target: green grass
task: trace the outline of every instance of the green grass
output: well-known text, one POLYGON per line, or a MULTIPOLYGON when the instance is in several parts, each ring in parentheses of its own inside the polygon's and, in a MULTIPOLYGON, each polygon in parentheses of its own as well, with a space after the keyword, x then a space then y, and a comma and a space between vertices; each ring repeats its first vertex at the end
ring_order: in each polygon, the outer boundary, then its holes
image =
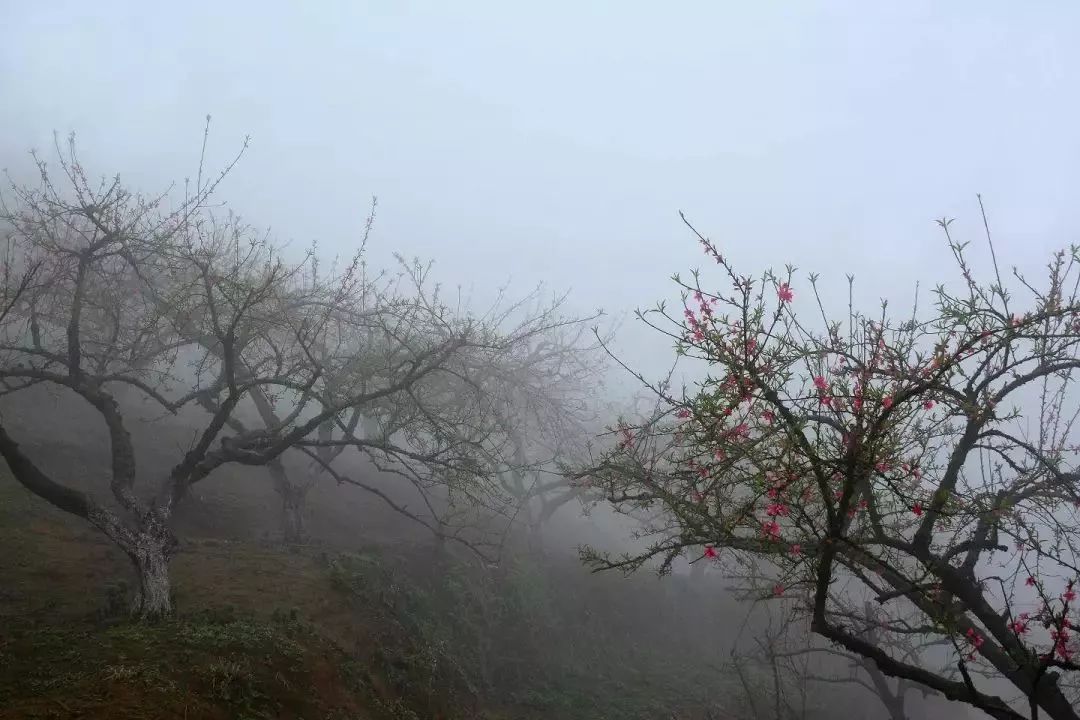
MULTIPOLYGON (((186 539, 171 567, 178 615, 174 620, 153 625, 127 621, 124 611, 131 580, 127 558, 95 530, 33 498, 0 471, 0 669, 0 718, 290 718, 309 720, 396 720, 488 718, 492 720, 668 720, 677 707, 680 720, 701 717, 688 710, 708 703, 709 675, 690 661, 652 650, 649 640, 627 644, 625 628, 641 625, 605 596, 585 598, 603 611, 594 621, 569 620, 581 602, 556 575, 528 562, 509 563, 496 574, 428 555, 427 548, 369 548, 346 554, 284 552, 249 542, 186 539)), ((612 597, 627 596, 628 587, 604 586, 612 597)))
POLYGON ((0 678, 0 697, 8 698, 0 718, 112 717, 125 718, 295 718, 364 717, 365 688, 343 675, 345 655, 295 623, 207 617, 188 617, 155 625, 126 623, 97 628, 62 626, 25 628, 5 633, 0 678))
POLYGON ((96 531, 40 502, 0 475, 0 610, 0 718, 300 718, 311 719, 407 718, 408 703, 383 692, 381 679, 363 669, 352 649, 362 647, 371 634, 334 586, 321 558, 267 549, 252 543, 188 542, 172 565, 178 616, 172 621, 156 624, 131 623, 124 614, 131 578, 127 559, 96 531))

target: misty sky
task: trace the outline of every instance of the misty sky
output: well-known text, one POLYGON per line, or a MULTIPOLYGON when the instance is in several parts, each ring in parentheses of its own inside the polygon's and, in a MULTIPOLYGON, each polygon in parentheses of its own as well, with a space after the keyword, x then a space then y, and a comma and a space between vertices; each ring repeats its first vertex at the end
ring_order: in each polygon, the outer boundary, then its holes
MULTIPOLYGON (((480 298, 507 279, 573 289, 576 306, 622 312, 673 295, 668 277, 703 258, 676 214, 681 208, 749 274, 791 262, 834 283, 853 270, 868 301, 885 293, 907 305, 916 278, 930 284, 950 276, 949 255, 932 220, 940 215, 958 216, 958 233, 978 239, 976 192, 983 192, 1005 262, 1039 268, 1050 250, 1076 241, 1078 228, 1080 6, 1070 2, 719 2, 337 2, 32 3, 0 0, 0 164, 25 170, 27 147, 49 148, 52 130, 78 132, 85 165, 152 190, 195 171, 204 115, 214 115, 210 161, 220 165, 249 133, 252 150, 221 192, 233 207, 301 246, 316 239, 326 251, 348 252, 358 239, 370 195, 379 195, 381 211, 371 251, 381 265, 393 251, 435 259, 441 279, 475 285, 480 298)), ((671 357, 649 335, 627 328, 619 346, 653 372, 671 357)))

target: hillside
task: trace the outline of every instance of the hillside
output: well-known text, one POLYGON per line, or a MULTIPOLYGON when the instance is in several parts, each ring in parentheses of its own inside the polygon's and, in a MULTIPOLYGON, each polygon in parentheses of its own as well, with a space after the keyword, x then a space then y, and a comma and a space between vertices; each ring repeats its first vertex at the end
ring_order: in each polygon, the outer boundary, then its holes
POLYGON ((571 564, 543 569, 516 564, 501 574, 483 572, 421 544, 359 547, 347 553, 311 547, 295 553, 253 541, 188 538, 173 564, 178 618, 158 625, 133 624, 123 616, 129 581, 127 559, 96 532, 28 495, 3 471, 0 480, 0 662, 0 718, 389 718, 672 718, 705 718, 704 709, 724 686, 716 672, 665 653, 648 630, 630 643, 628 628, 654 618, 657 607, 634 608, 619 601, 621 579, 608 576, 570 592, 558 573, 578 572, 571 564))

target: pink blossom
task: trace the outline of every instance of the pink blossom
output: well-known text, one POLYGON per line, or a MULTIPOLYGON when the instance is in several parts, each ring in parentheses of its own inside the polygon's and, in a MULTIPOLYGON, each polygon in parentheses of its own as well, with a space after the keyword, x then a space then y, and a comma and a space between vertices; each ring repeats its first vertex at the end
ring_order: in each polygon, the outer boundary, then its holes
POLYGON ((1034 577, 1032 576, 1028 576, 1025 582, 1025 585, 1030 587, 1036 585, 1036 581, 1034 577))
POLYGON ((683 419, 689 418, 691 414, 690 410, 685 408, 680 408, 676 414, 678 418, 683 419))
POLYGON ((796 543, 791 545, 790 549, 790 553, 795 556, 801 556, 802 552, 803 552, 801 544, 796 543))
POLYGON ((921 517, 924 511, 923 506, 918 501, 912 505, 911 510, 913 514, 917 517, 921 517))
POLYGON ((929 399, 925 401, 923 405, 924 409, 928 411, 933 409, 935 405, 934 401, 929 399))
POLYGON ((789 303, 793 301, 793 292, 789 284, 785 282, 779 285, 778 292, 778 297, 782 303, 789 303))
POLYGON ((773 520, 762 523, 762 534, 771 539, 779 539, 781 531, 780 524, 773 520))
POLYGON ((714 559, 718 556, 716 549, 711 545, 706 545, 704 549, 704 557, 714 559))
POLYGON ((1054 642, 1054 652, 1062 656, 1063 659, 1068 660, 1071 658, 1072 652, 1068 647, 1068 643, 1070 636, 1066 629, 1059 630, 1051 630, 1051 638, 1054 642))
POLYGON ((766 514, 771 517, 785 517, 790 514, 790 510, 788 506, 782 503, 771 503, 766 510, 766 514))
POLYGON ((779 584, 774 585, 773 590, 773 595, 778 597, 783 595, 785 589, 783 585, 778 583, 779 584))
POLYGON ((1021 618, 1009 624, 1009 628, 1017 635, 1024 635, 1028 630, 1028 624, 1025 619, 1021 618))
POLYGON ((771 411, 767 410, 762 413, 762 420, 767 424, 772 424, 775 419, 775 414, 771 411))
POLYGON ((824 376, 819 376, 813 377, 813 382, 815 387, 820 390, 828 390, 828 383, 824 376))
POLYGON ((894 402, 893 395, 888 395, 883 398, 882 402, 883 408, 887 409, 891 408, 894 402))

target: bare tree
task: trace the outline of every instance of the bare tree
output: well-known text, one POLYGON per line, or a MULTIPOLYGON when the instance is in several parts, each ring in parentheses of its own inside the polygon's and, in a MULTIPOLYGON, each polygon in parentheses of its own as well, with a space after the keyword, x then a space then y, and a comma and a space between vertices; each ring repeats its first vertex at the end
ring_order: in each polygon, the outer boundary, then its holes
MULTIPOLYGON (((95 408, 109 434, 112 502, 101 502, 71 479, 51 476, 19 446, 6 423, 0 422, 0 450, 18 483, 57 507, 86 520, 116 543, 130 558, 140 581, 133 611, 146 617, 172 612, 168 563, 179 547, 169 525, 174 509, 192 487, 226 464, 265 465, 278 461, 287 450, 330 445, 317 437, 329 423, 348 430, 354 414, 409 404, 424 382, 466 347, 499 347, 511 340, 484 319, 458 315, 428 294, 381 296, 373 307, 358 258, 332 277, 310 274, 311 256, 289 263, 269 239, 232 216, 219 216, 208 203, 222 176, 205 184, 200 176, 175 210, 163 211, 170 196, 146 197, 128 191, 117 179, 92 182, 77 160, 72 139, 66 150, 57 142, 58 175, 39 160, 40 184, 34 188, 12 184, 1 217, 13 228, 11 263, 15 269, 5 277, 4 297, 12 298, 0 329, 0 378, 8 395, 42 383, 63 388, 95 408), (134 442, 116 391, 128 387, 172 414, 198 401, 211 411, 189 447, 164 476, 150 479, 136 467, 134 442), (275 411, 260 428, 234 423, 246 405, 264 402, 275 411), (359 354, 351 339, 369 332, 379 335, 379 351, 359 354)), ((441 458, 444 467, 476 469, 487 455, 478 438, 465 442, 418 432, 410 454, 441 458)), ((486 481, 483 474, 462 472, 454 478, 463 486, 486 481)), ((525 333, 544 327, 550 318, 533 318, 525 333)), ((443 426, 460 418, 432 419, 433 426, 443 426)))
MULTIPOLYGON (((579 408, 569 401, 576 377, 568 367, 585 367, 596 349, 580 344, 595 316, 564 315, 565 295, 544 299, 542 286, 518 300, 508 300, 503 292, 491 306, 475 316, 462 303, 455 312, 471 317, 489 340, 466 345, 396 402, 379 406, 366 415, 378 431, 357 435, 354 427, 339 427, 339 436, 304 440, 298 445, 302 451, 354 448, 386 475, 401 478, 421 504, 412 510, 359 481, 339 474, 331 461, 315 457, 319 467, 342 482, 354 483, 376 494, 398 512, 429 528, 441 545, 447 539, 466 546, 487 560, 495 560, 505 534, 521 507, 522 498, 508 491, 506 475, 535 469, 553 459, 523 458, 523 450, 545 440, 557 442, 553 433, 564 432, 579 408), (528 440, 514 433, 524 417, 542 418, 549 425, 536 427, 537 436, 528 440)), ((398 258, 404 271, 398 276, 420 289, 430 267, 398 258)), ((370 334, 359 345, 371 346, 370 334)))
MULTIPOLYGON (((938 695, 928 688, 902 678, 891 678, 884 674, 871 659, 816 641, 804 619, 808 617, 801 597, 785 602, 766 602, 780 607, 766 609, 767 622, 753 637, 752 647, 748 650, 732 649, 732 664, 743 685, 748 704, 760 706, 760 717, 779 720, 802 718, 813 712, 827 716, 831 713, 821 711, 827 699, 835 704, 837 695, 824 689, 838 687, 861 688, 877 697, 891 720, 910 720, 908 697, 915 692, 925 698, 938 695), (757 666, 766 679, 763 688, 751 689, 745 668, 757 666), (761 698, 769 698, 771 702, 763 703, 761 698)), ((889 619, 867 602, 862 613, 851 613, 850 618, 857 627, 856 632, 868 642, 884 646, 907 662, 927 663, 932 661, 925 653, 934 647, 948 644, 942 638, 926 641, 916 626, 908 633, 882 634, 880 626, 889 619)), ((943 672, 952 677, 947 667, 943 672)))
POLYGON ((559 509, 574 501, 583 501, 593 492, 587 486, 569 481, 560 470, 565 464, 583 459, 593 438, 601 430, 596 400, 601 391, 605 368, 600 346, 591 340, 589 323, 599 317, 599 313, 536 336, 496 360, 470 357, 470 375, 478 391, 489 396, 492 415, 504 450, 496 471, 501 487, 512 500, 519 518, 527 528, 529 540, 534 549, 543 551, 543 528, 559 509))
MULTIPOLYGON (((312 392, 323 391, 322 403, 329 404, 335 389, 342 379, 330 375, 334 370, 358 377, 362 387, 367 381, 366 368, 380 366, 376 358, 385 359, 392 350, 379 330, 380 312, 394 298, 393 287, 380 283, 381 276, 372 279, 366 276, 366 267, 361 260, 359 267, 354 263, 349 272, 361 274, 356 310, 342 305, 328 308, 318 293, 310 296, 311 304, 305 308, 306 294, 301 287, 294 310, 321 307, 332 310, 327 319, 334 331, 319 337, 313 351, 324 370, 312 392), (352 363, 330 363, 332 353, 341 357, 352 352, 352 363), (339 345, 335 349, 326 345, 331 339, 339 345), (356 342, 359 335, 363 335, 363 342, 356 342)), ((281 504, 280 534, 284 543, 291 545, 304 542, 306 499, 323 467, 332 462, 347 446, 324 444, 315 449, 317 460, 307 473, 290 474, 280 456, 266 464, 281 504)), ((244 420, 236 412, 227 419, 229 428, 240 434, 277 427, 284 420, 268 386, 255 385, 247 393, 254 411, 252 420, 244 420)), ((344 421, 343 432, 350 435, 360 431, 365 437, 377 434, 377 422, 374 418, 376 402, 365 408, 352 407, 344 421)), ((201 333, 197 327, 183 322, 179 328, 184 337, 205 352, 217 354, 222 348, 214 336, 201 333)), ((301 283, 316 287, 321 283, 319 258, 312 250, 308 271, 301 283)), ((334 438, 337 418, 329 418, 318 427, 316 435, 322 442, 334 438)), ((221 409, 217 399, 209 393, 198 395, 197 402, 212 415, 221 409)), ((361 258, 373 227, 375 201, 365 225, 357 256, 361 258)), ((224 358, 218 353, 214 360, 220 363, 224 358)), ((313 452, 305 448, 293 448, 304 453, 313 452)), ((161 312, 170 312, 162 301, 161 312)), ((330 277, 335 275, 332 267, 330 277)))
POLYGON ((742 650, 738 645, 731 650, 730 670, 738 679, 742 694, 741 703, 746 713, 756 720, 806 720, 823 715, 821 698, 815 696, 811 682, 812 678, 806 658, 787 654, 783 644, 786 627, 775 628, 770 614, 768 624, 753 637, 753 648, 749 651, 742 650))
MULTIPOLYGON (((595 316, 562 316, 565 295, 544 302, 540 288, 508 304, 503 296, 473 320, 487 340, 462 347, 439 368, 392 401, 352 409, 347 419, 331 419, 320 425, 315 436, 298 442, 292 451, 308 456, 310 472, 295 480, 278 459, 268 466, 283 505, 283 536, 286 542, 301 541, 303 499, 321 473, 371 493, 396 512, 430 529, 438 541, 453 540, 491 561, 507 522, 533 494, 514 494, 506 478, 551 467, 554 454, 538 459, 533 449, 547 442, 546 452, 555 453, 571 439, 581 443, 584 433, 570 434, 586 403, 585 376, 596 373, 597 347, 581 345, 595 316), (340 470, 342 452, 352 449, 368 460, 386 478, 399 478, 421 506, 412 508, 371 483, 340 470), (527 438, 521 433, 531 418, 534 436, 527 438)), ((432 319, 437 289, 427 290, 430 266, 398 258, 400 270, 365 279, 359 308, 335 319, 333 338, 336 348, 319 347, 318 354, 325 367, 329 354, 351 358, 342 368, 348 382, 367 385, 385 362, 383 357, 446 332, 438 320, 433 328, 414 321, 406 328, 399 324, 391 337, 383 329, 383 307, 394 306, 395 318, 420 310, 432 319), (408 308, 392 298, 410 298, 408 308)), ((254 388, 250 394, 261 427, 271 427, 281 421, 263 388, 254 388)), ((312 392, 332 395, 344 380, 327 369, 312 392)), ((244 423, 232 416, 229 427, 245 433, 244 423)), ((362 248, 367 244, 375 213, 365 226, 362 248)), ((204 395, 199 401, 212 412, 217 406, 204 395)), ((212 338, 192 337, 212 350, 212 338)), ((317 258, 312 261, 312 280, 318 277, 317 258)))

